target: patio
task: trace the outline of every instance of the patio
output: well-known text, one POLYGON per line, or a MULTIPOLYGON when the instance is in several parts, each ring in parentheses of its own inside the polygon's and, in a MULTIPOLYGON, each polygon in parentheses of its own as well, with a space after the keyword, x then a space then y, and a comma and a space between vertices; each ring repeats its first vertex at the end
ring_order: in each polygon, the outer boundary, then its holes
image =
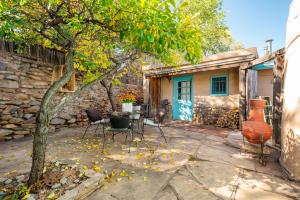
MULTIPOLYGON (((172 127, 164 128, 168 143, 166 144, 156 128, 145 127, 145 140, 140 142, 136 139, 131 148, 131 153, 127 153, 128 147, 124 141, 125 135, 117 135, 113 144, 110 139, 107 143, 104 154, 101 154, 102 140, 94 134, 93 129, 89 131, 85 140, 81 140, 84 129, 63 129, 50 136, 48 144, 47 162, 58 160, 67 162, 80 167, 86 171, 92 171, 94 164, 98 165, 102 174, 116 174, 109 179, 102 179, 101 187, 95 188, 86 199, 169 199, 260 199, 291 199, 300 198, 300 186, 283 178, 278 164, 269 160, 266 167, 261 166, 253 155, 242 153, 236 148, 227 145, 224 138, 212 135, 213 130, 203 128, 197 132, 172 127)), ((9 177, 29 172, 31 163, 31 152, 32 138, 22 139, 1 143, 0 150, 1 154, 0 165, 0 177, 9 177)), ((225 131, 220 129, 214 132, 225 131)))

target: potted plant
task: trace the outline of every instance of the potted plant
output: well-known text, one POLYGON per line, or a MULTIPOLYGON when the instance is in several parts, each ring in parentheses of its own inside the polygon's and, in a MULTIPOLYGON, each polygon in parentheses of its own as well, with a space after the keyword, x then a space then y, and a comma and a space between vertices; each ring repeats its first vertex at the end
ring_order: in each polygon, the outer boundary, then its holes
POLYGON ((122 104, 122 112, 132 112, 133 110, 133 104, 136 100, 136 98, 133 94, 129 93, 124 93, 126 94, 119 95, 119 98, 122 104))
POLYGON ((121 128, 129 128, 129 115, 130 114, 126 113, 115 112, 110 115, 110 119, 111 127, 114 128, 120 129, 121 128))

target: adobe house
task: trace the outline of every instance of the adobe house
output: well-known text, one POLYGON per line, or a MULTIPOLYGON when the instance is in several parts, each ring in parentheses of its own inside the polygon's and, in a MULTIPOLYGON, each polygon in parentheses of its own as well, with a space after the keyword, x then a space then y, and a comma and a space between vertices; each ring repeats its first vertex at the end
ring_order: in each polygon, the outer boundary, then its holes
POLYGON ((144 86, 144 100, 151 105, 151 109, 154 110, 158 107, 160 100, 167 99, 170 104, 170 118, 174 120, 179 120, 198 121, 200 117, 203 124, 215 124, 218 118, 230 110, 240 110, 240 95, 244 90, 246 79, 242 79, 240 67, 247 65, 258 57, 256 48, 249 48, 217 54, 205 57, 201 63, 196 65, 183 65, 179 67, 155 67, 145 68, 143 72, 145 77, 144 86))
MULTIPOLYGON (((18 52, 18 47, 14 42, 0 41, 0 140, 7 140, 31 135, 35 129, 35 118, 36 114, 39 110, 40 103, 45 92, 54 80, 62 75, 64 68, 65 57, 64 53, 54 49, 45 48, 40 46, 30 46, 22 52, 18 52)), ((86 119, 85 109, 90 108, 94 108, 99 110, 103 113, 108 113, 111 109, 107 94, 104 88, 100 83, 95 83, 90 89, 85 91, 72 102, 66 105, 63 111, 55 118, 51 122, 50 131, 54 131, 57 128, 64 127, 85 126, 86 119)), ((142 80, 135 73, 130 73, 121 79, 123 88, 134 90, 138 94, 142 94, 142 80)), ((70 80, 61 90, 55 100, 58 101, 65 92, 73 92, 81 81, 81 75, 74 73, 70 80)), ((122 88, 119 87, 114 87, 114 94, 118 94, 122 88)))

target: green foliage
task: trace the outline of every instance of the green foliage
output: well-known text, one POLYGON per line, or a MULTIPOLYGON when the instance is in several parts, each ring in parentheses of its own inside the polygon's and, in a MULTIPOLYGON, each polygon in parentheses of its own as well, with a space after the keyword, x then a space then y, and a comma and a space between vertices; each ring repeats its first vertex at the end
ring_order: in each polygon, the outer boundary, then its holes
POLYGON ((4 200, 17 200, 21 199, 24 200, 28 199, 30 195, 31 187, 29 187, 26 185, 19 185, 18 189, 12 194, 8 195, 4 197, 4 200))
POLYGON ((225 15, 221 8, 222 6, 222 0, 184 0, 181 7, 181 13, 185 16, 184 18, 191 20, 191 25, 198 26, 201 36, 201 40, 200 40, 203 51, 205 55, 217 53, 230 50, 232 42, 231 35, 226 24, 225 25, 224 17, 225 15))
POLYGON ((116 56, 120 50, 124 56, 134 52, 150 55, 161 62, 170 65, 177 65, 183 63, 183 57, 187 62, 196 63, 201 60, 203 53, 214 52, 222 50, 224 41, 229 39, 230 35, 223 21, 223 13, 220 9, 221 0, 186 0, 182 1, 166 0, 74 0, 70 1, 62 0, 3 0, 0 7, 0 37, 22 43, 32 43, 60 49, 68 52, 70 47, 74 48, 76 53, 74 58, 75 68, 86 73, 85 82, 89 82, 100 75, 103 71, 113 65, 111 58, 116 56))

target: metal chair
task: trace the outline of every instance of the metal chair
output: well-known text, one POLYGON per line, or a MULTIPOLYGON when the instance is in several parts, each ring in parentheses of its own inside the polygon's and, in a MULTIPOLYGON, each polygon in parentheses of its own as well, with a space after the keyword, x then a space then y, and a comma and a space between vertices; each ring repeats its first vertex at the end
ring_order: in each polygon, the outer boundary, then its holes
POLYGON ((152 126, 153 127, 157 127, 159 130, 161 135, 164 139, 166 143, 167 143, 167 142, 164 132, 162 128, 163 127, 162 125, 163 121, 165 118, 167 113, 166 109, 162 108, 159 108, 157 112, 154 118, 155 119, 145 118, 144 117, 143 124, 143 133, 144 131, 144 125, 152 126))
POLYGON ((98 124, 97 125, 95 132, 97 132, 98 128, 101 123, 102 127, 102 133, 104 133, 104 128, 107 123, 109 123, 109 119, 106 119, 102 118, 101 114, 97 110, 93 109, 87 109, 86 112, 88 119, 88 125, 82 137, 83 140, 85 136, 89 127, 93 125, 94 125, 98 124))
POLYGON ((143 128, 142 130, 143 125, 142 125, 144 116, 143 118, 144 113, 141 109, 141 107, 140 106, 138 110, 137 107, 134 106, 133 109, 133 111, 129 116, 131 122, 130 123, 132 130, 133 133, 138 133, 136 134, 140 135, 140 139, 142 140, 144 139, 143 132, 143 128))

